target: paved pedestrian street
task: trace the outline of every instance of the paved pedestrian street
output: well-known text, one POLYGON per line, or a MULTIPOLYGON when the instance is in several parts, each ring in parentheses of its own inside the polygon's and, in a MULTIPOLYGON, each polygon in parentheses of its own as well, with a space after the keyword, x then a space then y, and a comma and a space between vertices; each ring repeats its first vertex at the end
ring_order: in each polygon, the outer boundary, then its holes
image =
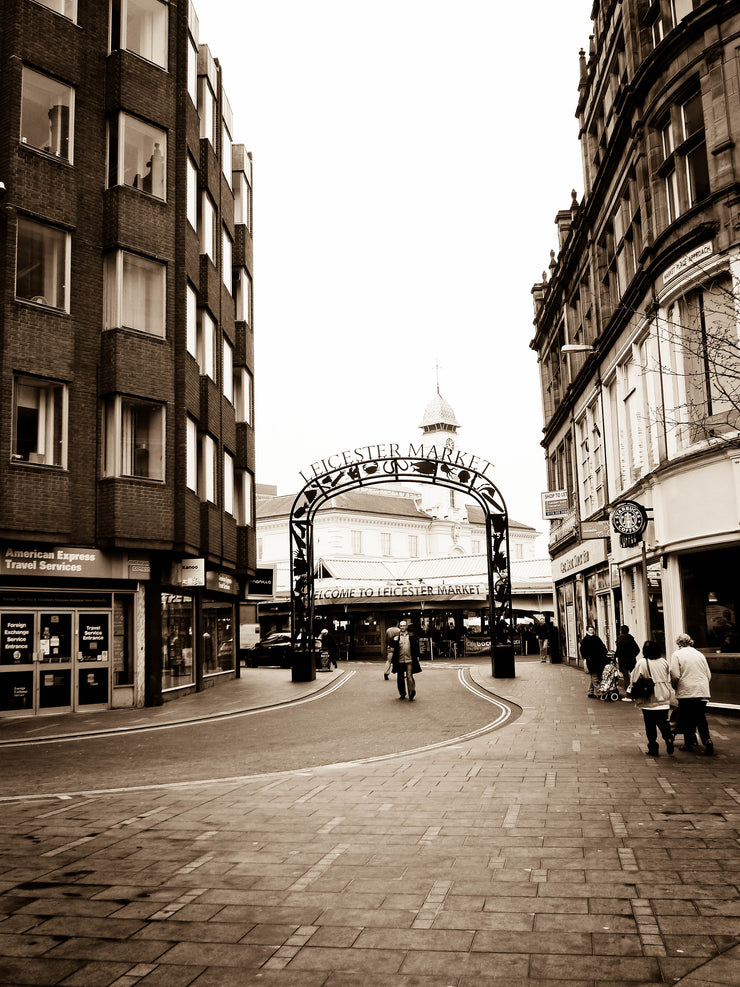
MULTIPOLYGON (((486 663, 472 669, 476 683, 522 708, 519 717, 473 739, 413 754, 239 779, 93 793, 52 798, 14 799, 0 803, 0 985, 140 985, 355 987, 483 987, 702 984, 740 984, 740 845, 740 765, 737 754, 740 720, 711 715, 716 757, 682 753, 647 758, 641 714, 630 704, 588 700, 583 672, 537 661, 518 661, 516 679, 494 679, 486 663)), ((412 713, 426 701, 422 690, 415 705, 396 702, 399 718, 412 713)), ((29 752, 29 772, 44 750, 43 743, 29 752)))

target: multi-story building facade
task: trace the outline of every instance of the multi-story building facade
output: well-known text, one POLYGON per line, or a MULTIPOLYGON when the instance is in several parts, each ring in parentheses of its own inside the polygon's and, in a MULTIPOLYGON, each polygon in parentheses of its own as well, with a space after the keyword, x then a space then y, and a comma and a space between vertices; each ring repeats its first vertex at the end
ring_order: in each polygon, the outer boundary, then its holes
POLYGON ((0 203, 0 593, 0 715, 158 703, 236 675, 237 599, 256 561, 253 510, 254 437, 252 411, 253 374, 251 156, 233 142, 233 122, 218 63, 199 41, 197 16, 189 0, 1 0, 0 203))
POLYGON ((564 491, 565 515, 551 523, 550 546, 563 653, 575 660, 586 623, 595 623, 601 636, 613 647, 617 625, 627 623, 639 641, 653 637, 669 651, 677 634, 686 630, 718 668, 731 669, 740 656, 735 624, 740 615, 740 477, 738 355, 740 264, 740 123, 739 76, 740 4, 734 0, 595 0, 592 10, 594 29, 589 56, 582 52, 577 112, 583 163, 584 197, 556 215, 560 249, 534 290, 536 350, 541 374, 549 491, 564 491), (636 522, 637 530, 618 533, 619 516, 636 522))

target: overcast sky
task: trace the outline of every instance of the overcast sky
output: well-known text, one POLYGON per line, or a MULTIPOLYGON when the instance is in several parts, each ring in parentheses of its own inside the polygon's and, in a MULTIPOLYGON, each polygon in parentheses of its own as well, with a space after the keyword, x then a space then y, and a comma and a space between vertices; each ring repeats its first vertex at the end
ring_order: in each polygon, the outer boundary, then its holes
POLYGON ((495 463, 493 475, 512 517, 546 532, 539 500, 545 486, 541 404, 536 357, 528 345, 533 335, 531 287, 541 276, 557 243, 554 217, 583 188, 576 110, 580 47, 588 48, 591 0, 530 0, 529 4, 476 0, 313 0, 195 0, 201 39, 220 62, 235 121, 233 139, 254 154, 254 289, 257 482, 277 485, 280 493, 296 493, 310 464, 335 452, 370 443, 418 440, 424 409, 436 392, 435 366, 438 362, 440 390, 461 423, 459 447, 495 463))

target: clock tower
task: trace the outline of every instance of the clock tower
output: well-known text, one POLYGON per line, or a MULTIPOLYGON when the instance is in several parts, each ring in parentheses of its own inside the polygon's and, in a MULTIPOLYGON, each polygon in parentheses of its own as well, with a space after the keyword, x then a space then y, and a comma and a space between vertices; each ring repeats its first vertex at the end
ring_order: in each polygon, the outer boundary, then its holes
MULTIPOLYGON (((455 451, 458 447, 458 431, 460 426, 451 406, 441 395, 437 383, 437 392, 426 408, 421 425, 423 446, 428 449, 434 445, 439 456, 445 448, 455 451)), ((455 493, 452 489, 435 485, 425 485, 421 498, 421 509, 435 517, 448 519, 457 522, 466 513, 455 506, 455 493)))

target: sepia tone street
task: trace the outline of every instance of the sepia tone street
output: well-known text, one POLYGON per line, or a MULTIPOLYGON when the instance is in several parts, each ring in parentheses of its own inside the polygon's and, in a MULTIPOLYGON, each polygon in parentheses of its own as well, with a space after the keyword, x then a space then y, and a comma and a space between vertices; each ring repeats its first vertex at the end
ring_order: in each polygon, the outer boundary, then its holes
POLYGON ((289 670, 244 669, 240 680, 158 708, 4 721, 0 724, 2 865, 0 881, 0 985, 13 985, 288 985, 446 986, 738 984, 740 777, 737 749, 740 720, 711 715, 716 757, 682 753, 646 758, 642 718, 632 704, 587 700, 585 675, 572 667, 519 659, 514 679, 493 679, 489 659, 425 663, 415 703, 401 702, 379 664, 348 663, 310 683, 291 683, 289 670))

